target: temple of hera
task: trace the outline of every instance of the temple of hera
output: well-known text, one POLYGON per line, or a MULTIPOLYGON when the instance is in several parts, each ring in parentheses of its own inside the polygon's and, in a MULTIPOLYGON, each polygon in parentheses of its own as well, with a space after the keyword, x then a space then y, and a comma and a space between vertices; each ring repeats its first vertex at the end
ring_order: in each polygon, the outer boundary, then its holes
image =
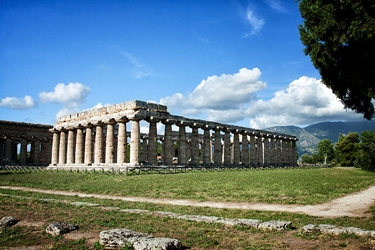
POLYGON ((64 116, 50 130, 52 134, 52 147, 50 167, 103 167, 130 167, 146 165, 155 166, 160 164, 168 166, 176 165, 183 166, 250 166, 254 167, 271 166, 297 166, 297 151, 296 144, 297 138, 293 136, 214 122, 188 118, 172 115, 168 112, 166 106, 136 100, 64 116), (145 123, 149 133, 140 133, 140 122, 145 123), (163 131, 157 131, 158 123, 162 123, 163 131), (158 157, 158 144, 162 145, 161 155, 158 157), (126 159, 128 149, 130 157, 126 159))
POLYGON ((46 166, 50 164, 51 160, 51 153, 52 135, 50 131, 52 127, 51 125, 47 125, 27 123, 6 121, 0 120, 0 165, 29 165, 46 166))

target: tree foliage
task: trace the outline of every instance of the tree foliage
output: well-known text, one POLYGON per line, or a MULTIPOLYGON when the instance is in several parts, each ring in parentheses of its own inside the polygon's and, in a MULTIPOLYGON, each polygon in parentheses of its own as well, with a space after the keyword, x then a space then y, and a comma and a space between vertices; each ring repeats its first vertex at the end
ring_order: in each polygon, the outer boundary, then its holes
POLYGON ((332 142, 328 139, 322 139, 318 144, 317 148, 318 152, 317 154, 324 160, 324 164, 327 164, 327 160, 329 161, 333 159, 334 157, 334 148, 332 142))
POLYGON ((354 161, 356 160, 358 148, 357 144, 360 142, 359 137, 357 132, 350 132, 348 135, 344 136, 345 135, 340 135, 338 141, 335 146, 335 151, 336 157, 339 163, 343 166, 354 166, 354 161))
POLYGON ((375 171, 375 132, 373 131, 362 131, 360 135, 360 143, 358 146, 358 150, 357 159, 355 162, 355 166, 363 169, 375 171))
POLYGON ((358 113, 362 113, 367 120, 373 118, 375 113, 372 101, 375 96, 375 0, 335 0, 331 1, 323 0, 300 0, 299 5, 300 12, 305 24, 299 26, 300 36, 302 42, 305 47, 305 54, 310 56, 314 66, 318 69, 321 75, 323 83, 328 87, 332 89, 333 93, 341 100, 345 107, 352 109, 358 113))

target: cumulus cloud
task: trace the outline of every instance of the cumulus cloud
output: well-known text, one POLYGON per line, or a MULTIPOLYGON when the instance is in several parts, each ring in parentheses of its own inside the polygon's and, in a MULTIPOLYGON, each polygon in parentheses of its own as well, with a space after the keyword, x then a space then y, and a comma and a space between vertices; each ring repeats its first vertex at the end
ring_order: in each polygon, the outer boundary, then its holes
POLYGON ((70 84, 66 85, 63 83, 59 83, 55 86, 54 91, 50 92, 43 92, 39 93, 39 97, 42 103, 43 102, 51 102, 60 103, 64 105, 66 107, 74 107, 78 106, 78 103, 82 103, 90 92, 90 88, 80 83, 76 82, 77 83, 68 83, 70 84))
POLYGON ((32 97, 27 95, 23 98, 9 97, 2 98, 0 101, 0 107, 6 107, 12 109, 26 109, 31 108, 36 106, 36 104, 32 97))
POLYGON ((266 83, 259 80, 261 73, 258 68, 251 69, 241 68, 238 73, 232 74, 223 74, 219 76, 216 75, 210 76, 206 79, 202 80, 199 85, 195 88, 193 92, 185 96, 179 93, 161 99, 160 103, 168 106, 169 109, 174 110, 181 110, 182 115, 198 115, 204 112, 209 112, 209 119, 217 121, 241 120, 244 119, 243 114, 244 106, 255 98, 255 93, 260 90, 266 88, 266 83), (233 110, 237 111, 232 113, 230 117, 219 114, 222 110, 222 113, 234 111, 233 110))
POLYGON ((251 25, 251 29, 250 33, 249 33, 244 37, 251 35, 257 34, 262 28, 265 23, 265 20, 256 16, 254 12, 254 11, 249 8, 248 8, 246 12, 246 18, 247 22, 251 25))
POLYGON ((324 121, 345 120, 361 120, 362 116, 350 110, 346 110, 340 100, 318 79, 305 76, 291 82, 287 88, 274 92, 273 96, 268 100, 256 98, 256 93, 262 89, 266 88, 266 84, 260 80, 261 73, 259 69, 255 68, 251 70, 245 68, 234 74, 223 74, 219 76, 211 76, 204 80, 196 87, 192 93, 185 95, 178 93, 161 99, 160 103, 168 106, 168 110, 173 114, 180 114, 187 117, 192 117, 202 116, 203 119, 231 124, 239 123, 240 121, 245 120, 251 128, 261 129, 274 126, 278 126, 293 125, 302 126, 324 121))
POLYGON ((336 96, 332 93, 331 89, 327 88, 320 80, 304 76, 290 83, 287 89, 275 92, 273 98, 269 100, 258 100, 252 103, 246 112, 247 115, 250 119, 250 127, 257 128, 263 128, 280 125, 306 125, 314 123, 318 121, 339 120, 351 120, 360 119, 361 115, 357 114, 350 110, 348 111, 344 109, 344 106, 336 96))

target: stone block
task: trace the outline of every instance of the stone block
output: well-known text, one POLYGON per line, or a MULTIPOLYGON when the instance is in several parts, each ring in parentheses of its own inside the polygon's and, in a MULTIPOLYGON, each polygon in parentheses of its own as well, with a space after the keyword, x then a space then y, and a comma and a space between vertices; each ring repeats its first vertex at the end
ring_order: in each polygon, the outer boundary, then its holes
POLYGON ((20 221, 16 219, 11 216, 6 216, 4 217, 0 220, 0 230, 6 228, 10 227, 18 223, 20 221))
POLYGON ((258 228, 262 229, 275 230, 280 231, 285 230, 291 228, 292 222, 288 221, 266 221, 268 222, 263 222, 258 225, 258 228))
POLYGON ((78 226, 74 224, 69 224, 62 222, 55 222, 57 223, 50 224, 46 227, 45 232, 53 236, 57 236, 68 233, 74 230, 78 230, 78 226))
POLYGON ((182 245, 180 241, 176 239, 168 238, 145 238, 138 241, 133 244, 133 249, 136 250, 175 250, 182 249, 182 245))

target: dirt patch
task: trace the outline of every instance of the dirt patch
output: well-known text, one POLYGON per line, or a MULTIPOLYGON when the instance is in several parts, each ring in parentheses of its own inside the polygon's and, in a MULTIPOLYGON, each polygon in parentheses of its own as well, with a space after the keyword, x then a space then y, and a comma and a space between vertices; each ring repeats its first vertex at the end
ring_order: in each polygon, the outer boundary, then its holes
POLYGON ((104 199, 120 200, 134 202, 144 202, 160 204, 165 204, 183 206, 207 207, 216 208, 252 210, 275 211, 283 212, 304 213, 311 216, 316 216, 330 218, 346 216, 353 217, 359 217, 366 216, 366 213, 375 202, 375 186, 366 189, 322 204, 312 205, 295 205, 275 204, 235 202, 202 202, 193 200, 173 199, 162 199, 139 197, 129 197, 108 195, 90 194, 68 191, 45 190, 25 187, 0 186, 1 189, 19 190, 24 191, 35 192, 68 196, 89 197, 104 199))

